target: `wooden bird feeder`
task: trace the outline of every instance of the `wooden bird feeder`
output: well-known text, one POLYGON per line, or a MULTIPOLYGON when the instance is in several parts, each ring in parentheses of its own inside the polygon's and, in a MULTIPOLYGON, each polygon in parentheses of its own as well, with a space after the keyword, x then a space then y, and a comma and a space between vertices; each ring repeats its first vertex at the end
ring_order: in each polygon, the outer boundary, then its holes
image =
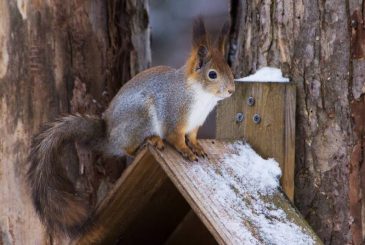
MULTIPOLYGON (((247 244, 247 238, 260 244, 277 244, 267 241, 275 236, 280 226, 267 230, 255 219, 258 217, 269 225, 275 222, 288 225, 308 240, 295 241, 291 244, 322 244, 310 227, 279 188, 269 195, 258 196, 246 191, 247 186, 243 186, 240 180, 225 162, 223 157, 237 154, 231 144, 225 141, 213 140, 201 140, 200 142, 209 157, 195 162, 186 161, 177 151, 169 146, 163 151, 159 151, 152 146, 148 145, 140 152, 129 167, 117 182, 113 189, 97 208, 93 224, 84 235, 73 243, 78 244, 203 244, 247 244), (227 192, 231 193, 231 199, 224 198, 227 192), (214 188, 216 182, 220 184, 218 188, 214 188)), ((284 239, 290 243, 290 231, 285 231, 284 239)), ((237 161, 229 163, 235 166, 241 163, 237 161)))

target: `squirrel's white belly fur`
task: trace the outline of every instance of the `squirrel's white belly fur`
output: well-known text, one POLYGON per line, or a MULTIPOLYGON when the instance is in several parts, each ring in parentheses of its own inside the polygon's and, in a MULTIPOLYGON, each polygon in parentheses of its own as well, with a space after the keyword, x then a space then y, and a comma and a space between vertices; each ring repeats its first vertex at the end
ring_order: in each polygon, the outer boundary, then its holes
POLYGON ((163 133, 161 121, 158 120, 157 111, 156 112, 156 107, 152 104, 150 108, 149 109, 149 113, 151 118, 152 128, 153 134, 162 138, 164 138, 164 134, 163 133))
POLYGON ((192 87, 191 87, 194 92, 193 98, 193 102, 190 108, 191 108, 188 114, 188 121, 186 131, 188 133, 195 129, 203 124, 209 114, 213 109, 216 105, 220 98, 210 93, 205 91, 199 83, 193 83, 192 87))

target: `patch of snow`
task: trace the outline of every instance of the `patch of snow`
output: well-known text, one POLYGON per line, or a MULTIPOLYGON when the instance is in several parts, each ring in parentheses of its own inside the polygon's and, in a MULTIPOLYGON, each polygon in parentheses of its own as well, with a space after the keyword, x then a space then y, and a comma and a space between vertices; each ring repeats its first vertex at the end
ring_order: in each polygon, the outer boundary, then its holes
POLYGON ((256 72, 257 73, 242 78, 236 79, 234 81, 245 82, 289 82, 289 78, 286 78, 282 76, 282 72, 280 69, 271 67, 264 67, 260 69, 256 72))
POLYGON ((279 182, 281 175, 281 170, 278 163, 273 159, 265 160, 255 152, 253 150, 248 144, 242 144, 237 143, 230 146, 237 154, 230 155, 226 155, 223 160, 225 164, 231 166, 233 171, 236 175, 235 177, 239 179, 242 184, 246 187, 248 192, 252 193, 254 192, 258 192, 263 195, 271 194, 276 191, 279 186, 279 182), (236 163, 244 163, 245 167, 243 168, 236 163))
POLYGON ((284 211, 273 203, 266 200, 263 196, 269 196, 279 192, 279 179, 281 175, 281 171, 277 162, 272 159, 265 160, 260 156, 247 144, 240 142, 236 142, 230 146, 233 153, 225 154, 219 162, 219 164, 213 164, 208 161, 189 165, 188 170, 191 177, 195 185, 202 189, 204 194, 210 202, 206 204, 209 208, 219 218, 218 222, 229 231, 230 237, 234 238, 234 244, 240 244, 255 245, 261 244, 280 245, 284 244, 289 245, 310 245, 315 243, 311 237, 296 224, 290 221, 284 211))

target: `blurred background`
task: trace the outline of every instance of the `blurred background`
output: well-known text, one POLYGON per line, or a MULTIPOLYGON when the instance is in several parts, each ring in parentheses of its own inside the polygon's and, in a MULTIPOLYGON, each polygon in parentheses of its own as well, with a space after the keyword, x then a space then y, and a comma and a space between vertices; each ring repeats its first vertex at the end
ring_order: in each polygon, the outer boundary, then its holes
POLYGON ((177 68, 183 65, 190 51, 192 35, 191 35, 193 19, 201 14, 204 17, 206 28, 213 38, 216 38, 223 24, 229 17, 228 5, 228 1, 222 0, 203 0, 199 1, 193 0, 150 0, 150 14, 151 36, 152 60, 152 65, 168 65, 177 68))
MULTIPOLYGON (((193 19, 199 15, 203 16, 208 33, 214 39, 218 38, 219 33, 223 24, 229 17, 229 2, 224 0, 202 0, 198 1, 194 0, 150 0, 150 12, 151 40, 152 66, 162 65, 166 65, 178 68, 184 65, 186 59, 190 52, 192 36, 192 27, 193 19)), ((214 138, 215 134, 215 110, 209 116, 199 132, 199 138, 214 138)))

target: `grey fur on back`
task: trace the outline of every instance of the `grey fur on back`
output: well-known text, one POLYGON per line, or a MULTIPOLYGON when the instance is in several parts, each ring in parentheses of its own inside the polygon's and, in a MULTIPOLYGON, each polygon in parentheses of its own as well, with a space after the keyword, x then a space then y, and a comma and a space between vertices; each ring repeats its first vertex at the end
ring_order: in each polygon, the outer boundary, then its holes
POLYGON ((180 117, 183 112, 189 110, 192 100, 193 93, 190 92, 186 81, 184 67, 177 69, 165 66, 157 66, 149 69, 137 75, 124 85, 112 101, 109 107, 105 112, 103 116, 107 124, 108 141, 107 146, 110 154, 117 155, 121 155, 124 147, 132 142, 138 147, 146 137, 154 135, 164 138, 164 136, 173 130, 180 121, 180 117), (158 132, 153 125, 154 113, 156 113, 156 118, 161 130, 158 132))

